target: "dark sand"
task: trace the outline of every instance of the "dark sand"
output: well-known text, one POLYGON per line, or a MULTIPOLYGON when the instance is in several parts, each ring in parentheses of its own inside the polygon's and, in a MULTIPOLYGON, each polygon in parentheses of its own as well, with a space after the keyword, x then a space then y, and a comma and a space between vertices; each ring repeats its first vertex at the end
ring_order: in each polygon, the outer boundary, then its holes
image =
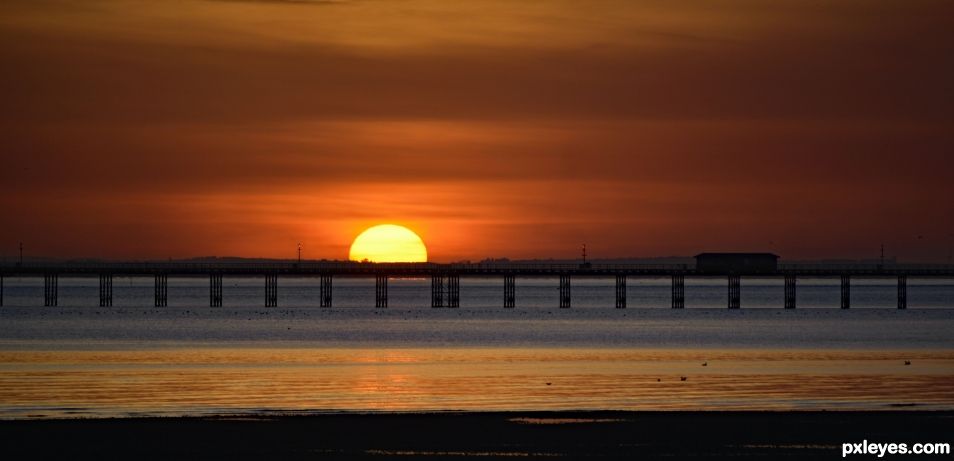
POLYGON ((69 460, 85 458, 114 459, 398 459, 530 458, 575 458, 597 457, 606 459, 739 457, 747 459, 840 458, 842 442, 953 442, 954 412, 898 412, 613 412, 378 414, 345 414, 268 417, 169 418, 0 421, 0 457, 8 460, 38 458, 69 460))

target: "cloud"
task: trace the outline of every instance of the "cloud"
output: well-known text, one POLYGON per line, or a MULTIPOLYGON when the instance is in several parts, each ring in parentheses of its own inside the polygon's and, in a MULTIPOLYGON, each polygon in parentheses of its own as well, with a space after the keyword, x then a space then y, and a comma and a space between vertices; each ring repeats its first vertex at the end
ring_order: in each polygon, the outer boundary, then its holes
MULTIPOLYGON (((836 51, 822 41, 793 44, 766 42, 739 48, 685 50, 686 54, 627 49, 581 51, 460 49, 451 54, 368 56, 341 48, 314 47, 267 50, 192 47, 177 45, 80 42, 64 43, 67 37, 5 36, 5 60, 17 71, 0 75, 6 103, 0 116, 6 123, 22 121, 51 122, 74 120, 139 121, 144 123, 194 121, 260 122, 323 119, 449 119, 800 119, 851 119, 952 121, 954 66, 932 58, 885 68, 884 59, 910 61, 901 49, 864 56, 867 44, 836 51)), ((946 45, 925 45, 922 53, 940 58, 946 45)))
MULTIPOLYGON (((804 256, 840 250, 859 253, 885 239, 901 239, 910 230, 954 227, 950 180, 954 142, 954 32, 946 21, 954 6, 932 1, 807 4, 799 1, 680 4, 659 1, 529 2, 349 2, 326 8, 299 8, 273 2, 188 1, 184 2, 29 2, 13 0, 0 7, 0 57, 6 65, 0 76, 0 162, 0 214, 6 216, 0 242, 31 236, 52 252, 117 256, 224 253, 283 254, 287 241, 309 234, 334 255, 354 229, 381 219, 414 222, 447 258, 483 255, 551 255, 565 242, 596 241, 609 253, 672 254, 772 240, 804 256), (121 249, 106 243, 129 237, 121 249)), ((930 247, 911 252, 930 259, 930 247)))

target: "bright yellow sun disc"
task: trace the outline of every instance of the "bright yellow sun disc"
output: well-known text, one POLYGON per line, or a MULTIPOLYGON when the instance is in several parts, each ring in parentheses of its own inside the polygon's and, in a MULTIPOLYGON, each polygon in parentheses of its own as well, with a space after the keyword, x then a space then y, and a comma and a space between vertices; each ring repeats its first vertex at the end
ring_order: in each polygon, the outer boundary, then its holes
POLYGON ((350 248, 349 259, 353 261, 392 262, 427 262, 427 250, 421 238, 408 228, 396 225, 385 224, 369 228, 356 237, 350 248))

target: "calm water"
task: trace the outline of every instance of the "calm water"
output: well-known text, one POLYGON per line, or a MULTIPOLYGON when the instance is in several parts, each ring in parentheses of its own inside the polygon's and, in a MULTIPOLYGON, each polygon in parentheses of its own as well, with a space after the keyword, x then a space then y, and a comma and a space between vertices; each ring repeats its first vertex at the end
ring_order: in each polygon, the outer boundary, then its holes
POLYGON ((114 308, 98 308, 96 279, 60 279, 60 307, 43 308, 41 279, 6 279, 0 318, 0 414, 1 418, 345 411, 603 409, 954 409, 954 288, 949 281, 909 280, 909 311, 895 310, 895 281, 859 280, 852 285, 853 310, 836 309, 839 299, 838 280, 801 280, 798 310, 783 311, 781 282, 753 279, 743 284, 742 311, 726 310, 724 280, 687 280, 687 310, 669 310, 669 279, 629 280, 629 310, 613 309, 614 280, 573 280, 574 308, 558 310, 556 279, 517 279, 517 309, 503 309, 501 280, 461 280, 461 309, 430 309, 429 280, 391 280, 389 309, 373 309, 373 280, 336 280, 334 309, 312 308, 318 293, 316 279, 280 279, 279 308, 264 308, 264 281, 256 279, 225 279, 225 308, 209 308, 207 279, 170 279, 169 308, 152 308, 152 279, 114 279, 114 308))

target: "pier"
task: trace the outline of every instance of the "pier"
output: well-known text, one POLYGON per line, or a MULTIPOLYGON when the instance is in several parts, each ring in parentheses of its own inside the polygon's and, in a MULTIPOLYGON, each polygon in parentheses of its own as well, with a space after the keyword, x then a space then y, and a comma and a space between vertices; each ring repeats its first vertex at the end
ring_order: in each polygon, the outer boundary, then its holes
POLYGON ((333 307, 333 282, 335 278, 366 278, 375 280, 375 308, 388 308, 388 279, 396 277, 431 278, 431 307, 438 308, 458 308, 461 299, 460 282, 461 277, 502 279, 504 309, 518 306, 517 278, 553 278, 559 280, 558 308, 572 308, 572 280, 580 278, 615 278, 615 308, 627 308, 627 280, 632 278, 671 277, 671 308, 685 309, 685 278, 722 278, 727 280, 726 300, 728 309, 742 309, 742 278, 777 278, 784 281, 784 309, 797 308, 797 279, 806 277, 840 279, 840 308, 850 310, 852 278, 897 278, 897 309, 908 308, 908 277, 935 278, 954 278, 954 265, 832 265, 780 264, 768 270, 721 270, 690 265, 588 264, 542 264, 501 263, 475 264, 316 262, 229 263, 143 262, 106 263, 21 264, 0 266, 0 306, 3 306, 4 280, 13 277, 42 277, 44 281, 43 306, 58 306, 60 277, 99 277, 99 306, 113 306, 113 277, 152 277, 154 281, 154 306, 168 306, 168 276, 189 277, 209 277, 209 307, 222 307, 226 299, 222 281, 227 277, 261 277, 263 281, 264 307, 278 307, 280 277, 316 277, 320 286, 318 305, 323 308, 333 307))

